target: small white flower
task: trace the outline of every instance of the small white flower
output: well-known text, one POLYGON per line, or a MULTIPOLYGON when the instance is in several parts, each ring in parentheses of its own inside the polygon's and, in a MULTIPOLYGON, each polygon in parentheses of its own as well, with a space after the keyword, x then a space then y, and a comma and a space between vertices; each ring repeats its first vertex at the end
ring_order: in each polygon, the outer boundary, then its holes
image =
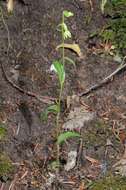
POLYGON ((50 68, 51 73, 53 71, 57 73, 57 71, 54 65, 53 63, 50 68))
POLYGON ((71 38, 71 34, 69 30, 68 30, 64 32, 64 39, 71 38))

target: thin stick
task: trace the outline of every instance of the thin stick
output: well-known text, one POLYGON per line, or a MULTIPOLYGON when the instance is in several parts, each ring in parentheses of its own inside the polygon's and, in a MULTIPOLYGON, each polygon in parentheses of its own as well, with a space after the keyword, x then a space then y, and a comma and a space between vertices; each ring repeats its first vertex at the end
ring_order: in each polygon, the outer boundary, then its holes
POLYGON ((13 190, 13 186, 14 188, 15 181, 12 181, 9 187, 9 190, 13 190))
POLYGON ((6 80, 12 87, 16 89, 22 93, 23 93, 29 96, 36 98, 37 100, 46 104, 51 104, 55 102, 56 100, 56 98, 54 98, 46 96, 37 95, 37 94, 33 92, 27 91, 17 85, 8 77, 6 73, 3 65, 2 62, 0 62, 2 70, 3 73, 6 80))
POLYGON ((126 68, 126 62, 124 65, 124 61, 126 57, 126 55, 123 60, 121 65, 113 72, 108 76, 105 78, 99 83, 92 86, 83 92, 79 94, 78 93, 79 97, 85 96, 89 94, 93 91, 96 90, 101 87, 105 84, 107 84, 110 80, 111 82, 111 79, 121 71, 126 68))
POLYGON ((83 148, 83 139, 81 139, 80 142, 78 154, 77 165, 76 163, 77 167, 79 167, 79 164, 82 152, 83 148))
POLYGON ((20 180, 21 180, 27 176, 28 172, 29 171, 25 171, 25 173, 21 176, 20 180))

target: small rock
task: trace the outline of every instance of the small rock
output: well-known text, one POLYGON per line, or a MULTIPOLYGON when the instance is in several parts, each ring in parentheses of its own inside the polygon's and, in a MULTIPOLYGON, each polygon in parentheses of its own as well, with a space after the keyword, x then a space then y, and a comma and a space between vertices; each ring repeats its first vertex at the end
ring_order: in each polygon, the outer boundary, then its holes
POLYGON ((12 74, 11 78, 15 81, 17 82, 19 77, 19 70, 13 69, 10 70, 10 71, 12 74))
POLYGON ((65 166, 65 170, 68 171, 74 168, 76 164, 77 152, 78 151, 71 151, 68 153, 68 157, 67 164, 65 166))
POLYGON ((76 107, 72 112, 71 110, 68 116, 67 120, 63 125, 63 129, 68 130, 74 130, 79 129, 79 130, 87 124, 96 119, 96 113, 94 112, 85 110, 83 107, 76 107))

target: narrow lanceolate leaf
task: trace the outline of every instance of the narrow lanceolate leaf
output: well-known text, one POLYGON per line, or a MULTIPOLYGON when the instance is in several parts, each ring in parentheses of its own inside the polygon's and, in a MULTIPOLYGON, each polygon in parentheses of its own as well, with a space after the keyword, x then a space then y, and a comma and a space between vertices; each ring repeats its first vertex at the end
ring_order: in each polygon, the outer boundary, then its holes
POLYGON ((59 61, 54 61, 52 65, 52 67, 55 69, 53 69, 57 74, 60 82, 61 88, 63 86, 65 79, 65 72, 63 64, 59 61))
POLYGON ((79 57, 82 57, 82 53, 80 48, 78 44, 70 44, 64 43, 66 44, 61 44, 56 47, 56 51, 57 50, 60 48, 64 48, 62 47, 69 49, 70 49, 76 53, 79 57))
POLYGON ((104 12, 105 6, 108 0, 102 0, 101 3, 101 10, 104 15, 104 12))
POLYGON ((47 120, 48 116, 48 114, 53 113, 53 114, 57 114, 59 111, 59 106, 57 104, 53 104, 55 105, 52 105, 46 108, 46 110, 42 113, 41 118, 42 116, 42 120, 47 120))
POLYGON ((76 66, 75 62, 70 58, 68 57, 64 57, 64 58, 67 62, 68 63, 74 65, 74 68, 76 66))
POLYGON ((68 18, 69 17, 73 16, 74 14, 72 12, 65 10, 63 12, 64 16, 68 18))
POLYGON ((59 106, 56 104, 50 106, 46 109, 47 113, 52 113, 57 114, 59 111, 59 106))
POLYGON ((57 143, 59 144, 59 145, 63 143, 67 140, 74 137, 80 137, 80 134, 76 132, 73 132, 69 131, 67 132, 61 133, 58 137, 57 143))

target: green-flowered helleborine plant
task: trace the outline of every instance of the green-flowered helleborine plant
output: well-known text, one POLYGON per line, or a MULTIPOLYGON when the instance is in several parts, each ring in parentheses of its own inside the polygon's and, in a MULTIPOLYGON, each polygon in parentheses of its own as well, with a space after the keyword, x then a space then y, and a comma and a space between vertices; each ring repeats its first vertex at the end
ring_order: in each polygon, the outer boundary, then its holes
POLYGON ((62 14, 62 21, 59 25, 60 29, 58 30, 61 32, 62 40, 62 55, 61 60, 59 60, 53 61, 53 62, 50 69, 52 71, 56 74, 59 82, 59 88, 60 86, 59 92, 59 96, 56 102, 57 103, 50 106, 45 110, 45 115, 47 119, 48 114, 51 113, 55 114, 56 116, 56 120, 57 142, 57 158, 56 163, 57 161, 57 166, 59 166, 59 146, 65 142, 68 139, 72 137, 77 137, 81 136, 77 133, 75 132, 69 132, 71 131, 61 133, 60 129, 60 125, 61 101, 63 91, 65 80, 65 60, 73 64, 75 63, 69 58, 65 56, 65 47, 64 49, 65 40, 71 38, 71 33, 68 28, 67 24, 65 23, 65 19, 73 16, 73 13, 69 11, 64 10, 62 14))

